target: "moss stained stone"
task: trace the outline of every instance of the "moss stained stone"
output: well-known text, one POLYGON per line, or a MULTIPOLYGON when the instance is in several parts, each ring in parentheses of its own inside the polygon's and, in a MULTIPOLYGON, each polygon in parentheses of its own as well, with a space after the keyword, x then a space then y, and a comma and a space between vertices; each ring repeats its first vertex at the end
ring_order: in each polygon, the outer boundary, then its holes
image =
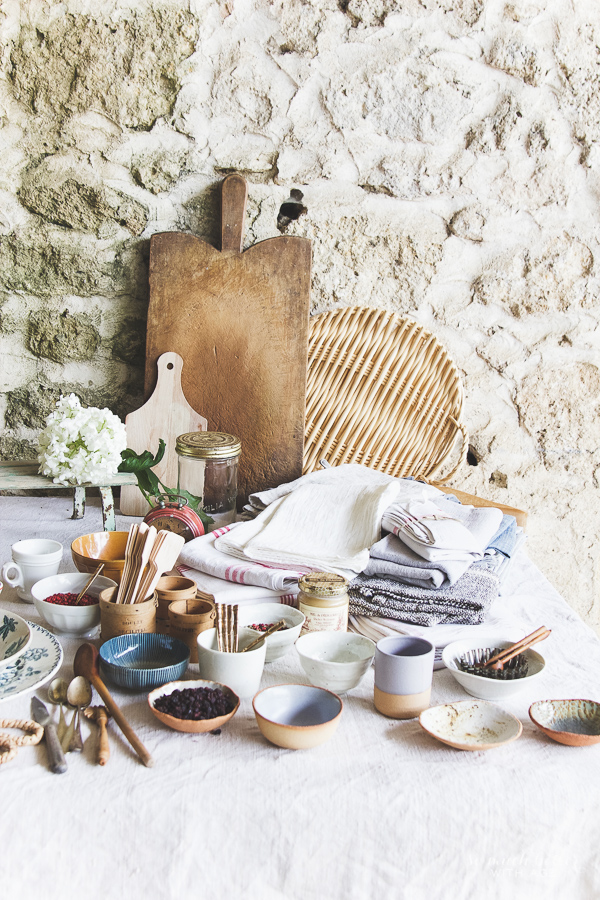
POLYGON ((90 360, 96 351, 100 342, 100 335, 86 314, 70 315, 66 310, 62 313, 45 310, 30 313, 28 324, 27 337, 27 346, 34 355, 52 360, 57 363, 64 363, 70 360, 90 360))

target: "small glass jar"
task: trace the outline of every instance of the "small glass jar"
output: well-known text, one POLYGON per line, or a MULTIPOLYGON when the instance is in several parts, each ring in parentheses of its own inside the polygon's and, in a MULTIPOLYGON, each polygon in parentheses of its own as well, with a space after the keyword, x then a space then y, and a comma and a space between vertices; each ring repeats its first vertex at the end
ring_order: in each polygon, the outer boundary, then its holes
POLYGON ((236 521, 237 480, 238 461, 241 453, 241 442, 237 437, 225 433, 215 432, 193 432, 178 436, 176 442, 176 451, 178 455, 178 491, 184 490, 201 499, 201 505, 204 510, 213 520, 213 525, 208 527, 212 531, 236 521))
POLYGON ((300 634, 318 631, 347 631, 349 604, 347 579, 340 575, 322 572, 314 572, 302 577, 299 582, 300 592, 298 596, 299 609, 306 617, 300 634))

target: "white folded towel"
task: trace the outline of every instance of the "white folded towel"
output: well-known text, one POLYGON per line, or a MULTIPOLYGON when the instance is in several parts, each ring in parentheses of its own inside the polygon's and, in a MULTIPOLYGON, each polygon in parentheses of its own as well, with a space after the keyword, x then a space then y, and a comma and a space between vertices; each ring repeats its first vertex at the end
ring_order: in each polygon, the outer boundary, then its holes
POLYGON ((368 563, 370 546, 380 538, 382 513, 398 497, 400 481, 362 466, 341 466, 310 474, 302 484, 272 502, 254 520, 243 522, 215 542, 216 548, 241 559, 307 572, 323 570, 351 577, 365 568, 368 563))
POLYGON ((214 578, 238 585, 257 587, 263 590, 285 593, 298 592, 298 579, 305 573, 298 570, 289 570, 278 568, 271 568, 262 564, 256 564, 248 560, 240 561, 216 548, 215 543, 218 538, 240 527, 242 523, 238 523, 214 531, 206 535, 194 539, 185 544, 180 554, 178 563, 189 568, 195 572, 189 576, 196 580, 195 573, 203 573, 214 578))
POLYGON ((462 505, 442 499, 428 500, 394 504, 385 511, 382 522, 383 528, 392 532, 419 556, 431 562, 447 560, 463 561, 468 564, 482 558, 490 540, 498 529, 503 515, 500 510, 492 507, 475 507, 462 505), (406 516, 407 512, 421 523, 430 532, 433 539, 432 544, 418 538, 413 528, 406 525, 406 516))
POLYGON ((248 584, 240 584, 227 581, 190 568, 184 565, 177 565, 177 569, 180 574, 195 581, 197 586, 200 591, 213 597, 216 603, 235 604, 253 604, 258 602, 273 603, 280 603, 292 606, 297 605, 298 586, 289 591, 275 591, 262 587, 248 584))

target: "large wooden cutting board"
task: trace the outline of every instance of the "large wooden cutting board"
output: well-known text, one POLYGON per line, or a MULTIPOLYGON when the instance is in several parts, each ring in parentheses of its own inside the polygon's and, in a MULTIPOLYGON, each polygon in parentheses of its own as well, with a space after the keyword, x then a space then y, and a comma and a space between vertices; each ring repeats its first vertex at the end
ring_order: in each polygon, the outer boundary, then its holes
MULTIPOLYGON (((157 360, 155 367, 157 378, 156 387, 149 400, 138 410, 126 416, 127 446, 138 453, 149 450, 156 455, 161 437, 166 443, 166 450, 163 458, 153 471, 168 488, 177 488, 177 457, 175 446, 177 436, 184 433, 206 430, 207 424, 206 419, 195 411, 187 401, 181 386, 183 363, 181 356, 174 352, 165 352, 157 360)), ((137 485, 121 487, 120 510, 122 515, 144 516, 150 509, 137 485)))
POLYGON ((165 233, 152 236, 150 255, 150 298, 147 333, 145 394, 154 390, 156 359, 167 349, 175 349, 184 359, 182 386, 188 401, 206 416, 209 430, 224 431, 242 438, 238 496, 241 502, 249 492, 272 487, 302 474, 308 330, 311 248, 309 239, 283 236, 261 242, 241 253, 247 192, 243 177, 230 174, 222 184, 221 251, 192 235, 180 233, 165 233))

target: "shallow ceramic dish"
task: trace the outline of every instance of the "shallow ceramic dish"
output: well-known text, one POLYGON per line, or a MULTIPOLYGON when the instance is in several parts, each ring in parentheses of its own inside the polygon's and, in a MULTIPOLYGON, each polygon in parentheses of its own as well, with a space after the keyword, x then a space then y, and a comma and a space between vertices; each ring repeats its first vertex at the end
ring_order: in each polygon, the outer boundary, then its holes
POLYGON ((525 677, 508 680, 495 679, 490 677, 476 675, 461 671, 456 660, 469 650, 480 648, 505 648, 511 645, 514 641, 492 639, 472 638, 451 643, 446 646, 442 653, 442 658, 445 665, 459 684, 464 688, 466 692, 477 698, 495 701, 501 701, 521 691, 530 685, 541 676, 545 666, 544 658, 533 649, 526 650, 524 654, 528 663, 528 673, 525 677))
POLYGON ((267 688, 259 692, 253 699, 253 707, 258 726, 263 736, 273 744, 288 749, 307 749, 320 745, 332 737, 338 726, 344 703, 336 694, 322 688, 299 684, 285 684, 267 688))
POLYGON ((177 731, 188 733, 206 733, 222 727, 235 715, 239 708, 240 699, 229 687, 216 682, 204 680, 196 680, 192 681, 179 681, 171 682, 153 690, 148 696, 148 703, 153 714, 164 724, 177 731), (228 714, 210 719, 197 720, 183 719, 165 713, 155 708, 155 702, 159 697, 171 694, 175 690, 202 688, 219 689, 234 702, 234 708, 228 714))
POLYGON ((253 624, 273 624, 284 618, 289 627, 266 637, 266 655, 265 662, 269 663, 285 655, 292 647, 298 638, 306 617, 298 610, 283 604, 273 603, 264 603, 245 607, 240 607, 238 617, 239 626, 255 638, 261 633, 247 627, 253 624))
POLYGON ((303 668, 311 684, 339 693, 345 692, 357 686, 370 666, 375 654, 376 646, 373 641, 360 635, 349 633, 323 631, 304 634, 297 640, 296 647, 303 668))
POLYGON ((86 534, 74 540, 71 545, 71 552, 73 561, 77 570, 91 574, 96 570, 101 561, 105 564, 102 575, 113 580, 119 585, 125 562, 125 552, 129 531, 115 531, 86 534))
POLYGON ((0 669, 6 665, 14 662, 23 654, 30 644, 31 640, 31 629, 29 623, 16 614, 0 609, 0 669))
POLYGON ((530 717, 536 726, 549 737, 557 742, 571 746, 587 746, 600 742, 600 704, 594 701, 582 699, 568 699, 564 700, 546 700, 533 703, 529 710, 530 717))
POLYGON ((122 635, 112 638, 102 645, 99 651, 101 672, 118 686, 134 690, 142 690, 156 687, 181 678, 188 665, 190 650, 183 642, 169 635, 144 633, 122 635))
MULTIPOLYGON (((45 598, 56 593, 72 593, 79 594, 89 579, 89 575, 82 573, 68 573, 48 577, 40 580, 32 586, 31 591, 35 608, 50 626, 61 631, 72 634, 84 634, 98 625, 100 621, 100 608, 98 603, 90 606, 62 606, 46 602, 45 598)), ((98 598, 101 591, 107 588, 113 588, 117 586, 115 580, 102 576, 98 576, 87 592, 93 597, 98 598)))
POLYGON ((472 751, 494 749, 516 740, 522 733, 522 723, 514 716, 494 704, 479 700, 464 700, 440 706, 429 708, 420 714, 419 723, 426 732, 439 741, 457 749, 472 751))

